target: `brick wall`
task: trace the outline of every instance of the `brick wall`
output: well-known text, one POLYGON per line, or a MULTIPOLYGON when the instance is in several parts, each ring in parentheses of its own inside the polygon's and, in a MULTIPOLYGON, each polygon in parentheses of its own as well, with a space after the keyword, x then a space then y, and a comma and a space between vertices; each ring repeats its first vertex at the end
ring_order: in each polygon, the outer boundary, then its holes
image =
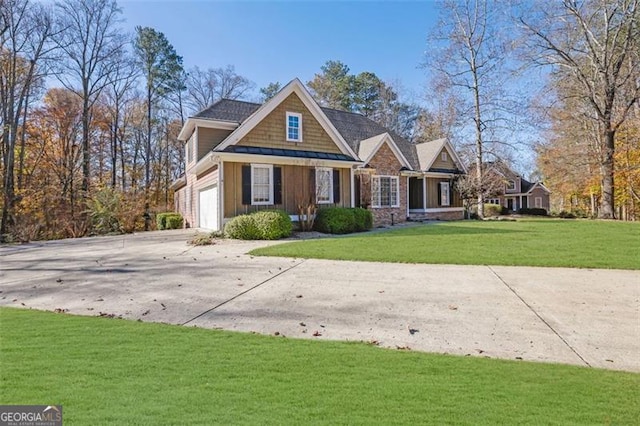
POLYGON ((399 175, 399 171, 402 166, 389 146, 385 143, 377 152, 368 164, 375 169, 375 175, 390 176, 399 176, 399 207, 395 208, 385 207, 379 208, 369 207, 373 214, 374 220, 374 226, 390 225, 392 222, 395 223, 405 222, 407 218, 407 178, 399 175))

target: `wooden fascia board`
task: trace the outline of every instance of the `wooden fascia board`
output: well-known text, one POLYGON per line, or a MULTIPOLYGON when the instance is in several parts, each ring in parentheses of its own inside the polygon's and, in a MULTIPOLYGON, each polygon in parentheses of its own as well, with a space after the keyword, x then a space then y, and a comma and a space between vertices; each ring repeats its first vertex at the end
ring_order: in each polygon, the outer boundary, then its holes
POLYGON ((183 141, 187 141, 191 136, 197 127, 212 128, 216 129, 229 130, 233 130, 237 128, 239 124, 234 122, 213 120, 197 118, 189 117, 180 132, 178 136, 178 140, 183 141))

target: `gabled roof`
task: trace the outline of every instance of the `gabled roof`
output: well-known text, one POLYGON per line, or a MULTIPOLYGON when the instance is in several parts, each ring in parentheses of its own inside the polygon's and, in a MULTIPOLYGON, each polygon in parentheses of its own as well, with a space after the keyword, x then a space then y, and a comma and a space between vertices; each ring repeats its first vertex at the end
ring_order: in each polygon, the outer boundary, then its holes
POLYGON ((242 122, 240 126, 235 130, 221 143, 214 150, 223 150, 234 144, 245 136, 279 105, 292 94, 295 93, 305 106, 326 132, 343 154, 356 158, 355 152, 333 125, 307 90, 299 79, 296 78, 290 82, 272 98, 258 108, 242 122))
POLYGON ((393 132, 361 114, 318 106, 299 79, 294 79, 288 84, 272 99, 263 104, 227 99, 223 99, 189 118, 181 134, 184 141, 188 132, 195 124, 210 123, 217 126, 226 124, 230 130, 236 129, 215 149, 219 151, 226 151, 264 118, 271 111, 292 93, 296 93, 314 116, 346 156, 366 161, 372 154, 372 150, 376 150, 386 141, 404 166, 410 169, 428 171, 438 155, 443 146, 447 146, 453 160, 465 171, 464 165, 451 145, 446 139, 440 139, 415 145, 393 132))
POLYGON ((358 154, 360 158, 364 163, 368 163, 379 150, 381 146, 385 143, 388 145, 402 166, 411 169, 412 166, 399 149, 395 142, 392 138, 389 133, 383 133, 361 141, 360 141, 358 154))
POLYGON ((462 169, 461 171, 467 172, 464 165, 451 145, 449 141, 445 138, 443 138, 417 144, 415 146, 419 164, 419 169, 423 171, 429 171, 440 153, 444 149, 446 149, 456 165, 462 169))

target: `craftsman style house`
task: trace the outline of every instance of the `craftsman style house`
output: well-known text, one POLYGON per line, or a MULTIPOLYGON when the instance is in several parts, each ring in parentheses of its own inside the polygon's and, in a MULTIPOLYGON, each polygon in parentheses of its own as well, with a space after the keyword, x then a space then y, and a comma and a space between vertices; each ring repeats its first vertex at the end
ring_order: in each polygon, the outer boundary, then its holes
POLYGON ((449 142, 444 139, 414 145, 362 115, 320 107, 299 80, 295 79, 264 104, 223 99, 188 119, 178 137, 185 142, 186 174, 173 183, 176 210, 183 215, 187 226, 218 230, 232 217, 261 209, 284 209, 295 222, 304 211, 301 207, 314 203, 319 208, 326 206, 363 207, 372 210, 375 226, 415 219, 459 219, 463 217, 462 199, 452 185, 454 177, 466 171, 449 142))
POLYGON ((549 212, 550 206, 550 190, 546 188, 542 182, 530 182, 509 168, 502 162, 488 163, 488 173, 495 173, 504 182, 504 186, 503 190, 499 191, 492 197, 487 200, 487 203, 498 204, 506 208, 511 212, 518 212, 522 209, 536 208, 543 209, 549 212))

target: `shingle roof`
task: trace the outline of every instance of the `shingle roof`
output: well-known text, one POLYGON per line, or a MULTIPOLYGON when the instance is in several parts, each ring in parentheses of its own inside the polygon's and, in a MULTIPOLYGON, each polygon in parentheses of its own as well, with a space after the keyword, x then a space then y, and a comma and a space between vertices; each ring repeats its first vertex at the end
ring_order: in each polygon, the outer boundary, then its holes
MULTIPOLYGON (((415 146, 405 139, 368 118, 360 114, 322 107, 321 109, 336 129, 355 152, 359 152, 359 145, 361 141, 384 133, 389 133, 399 149, 416 171, 420 166, 418 162, 415 146)), ((194 118, 208 119, 241 123, 251 116, 261 105, 260 104, 236 100, 222 99, 209 107, 195 114, 194 118)))
POLYGON ((348 155, 342 154, 319 152, 287 149, 244 146, 233 145, 224 149, 225 152, 266 155, 292 157, 314 159, 319 159, 343 161, 354 161, 354 159, 348 155))
POLYGON ((203 110, 195 114, 193 118, 200 118, 241 123, 257 110, 261 105, 259 104, 242 101, 227 99, 222 99, 203 110))

